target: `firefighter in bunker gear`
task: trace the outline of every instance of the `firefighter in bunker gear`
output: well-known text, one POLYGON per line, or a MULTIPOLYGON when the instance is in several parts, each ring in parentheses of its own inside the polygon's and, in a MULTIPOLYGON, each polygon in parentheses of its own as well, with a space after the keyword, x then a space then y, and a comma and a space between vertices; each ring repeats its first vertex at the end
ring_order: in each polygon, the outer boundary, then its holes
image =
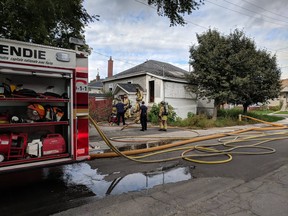
POLYGON ((143 93, 137 86, 136 91, 136 101, 134 109, 135 117, 136 115, 134 122, 135 123, 139 124, 140 122, 140 110, 141 102, 143 99, 143 93))
POLYGON ((112 108, 110 116, 108 117, 108 121, 110 125, 113 125, 114 123, 116 124, 118 122, 117 117, 117 109, 115 105, 119 102, 119 101, 118 97, 115 96, 112 102, 112 108))
POLYGON ((125 116, 124 114, 125 119, 127 119, 131 117, 131 110, 130 112, 131 105, 130 101, 127 95, 128 94, 124 94, 123 104, 124 102, 125 116))
POLYGON ((134 123, 139 124, 140 122, 140 101, 136 101, 134 109, 133 113, 134 111, 135 115, 135 118, 134 123))
POLYGON ((143 99, 143 93, 137 86, 136 91, 136 102, 137 100, 140 104, 143 99))
POLYGON ((159 115, 159 123, 160 127, 159 131, 167 131, 167 124, 168 114, 168 110, 165 110, 165 103, 163 100, 160 104, 159 115))

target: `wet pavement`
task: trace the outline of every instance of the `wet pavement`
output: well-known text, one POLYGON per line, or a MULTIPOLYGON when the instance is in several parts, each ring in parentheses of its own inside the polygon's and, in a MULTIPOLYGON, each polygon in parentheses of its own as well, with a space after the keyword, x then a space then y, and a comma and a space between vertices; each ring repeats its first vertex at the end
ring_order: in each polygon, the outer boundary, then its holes
MULTIPOLYGON (((151 215, 158 215, 217 216, 227 215, 231 216, 250 216, 254 215, 269 216, 273 215, 282 216, 288 216, 288 156, 287 139, 281 142, 278 141, 272 144, 277 146, 277 153, 268 155, 254 157, 249 157, 244 160, 240 157, 236 157, 236 161, 230 164, 216 165, 196 165, 196 170, 191 166, 173 168, 171 172, 184 179, 170 183, 163 180, 166 179, 169 172, 160 173, 157 177, 159 184, 151 184, 151 188, 147 182, 154 182, 146 175, 137 173, 138 177, 134 179, 132 174, 126 178, 132 178, 132 180, 128 185, 132 190, 128 189, 118 194, 116 187, 123 188, 120 184, 122 180, 120 176, 120 182, 115 181, 115 194, 111 193, 112 196, 106 196, 101 199, 95 200, 85 205, 55 214, 56 216, 73 215, 134 215, 142 216, 151 215)), ((166 132, 159 132, 154 128, 150 134, 143 134, 145 138, 158 136, 167 138, 172 137, 196 137, 219 133, 228 133, 238 130, 253 127, 263 127, 266 125, 260 124, 252 125, 192 131, 170 129, 166 132)), ((93 143, 93 139, 96 140, 97 135, 92 133, 92 139, 91 146, 93 146, 95 151, 101 151, 106 148, 105 143, 97 142, 93 143)), ((103 128, 108 134, 110 129, 115 138, 121 134, 121 127, 112 127, 103 128)), ((121 163, 121 160, 130 169, 133 162, 127 163, 120 159, 108 159, 111 163, 115 162, 121 163)), ((112 141, 114 145, 121 147, 126 144, 119 142, 112 141)), ((288 124, 288 118, 277 123, 288 124)), ((98 164, 104 170, 105 166, 100 160, 98 164)), ((139 165, 138 170, 145 170, 144 165, 139 165)), ((104 191, 97 194, 107 194, 106 186, 104 191)), ((127 128, 126 135, 129 136, 129 130, 136 130, 127 128)), ((113 172, 113 168, 111 168, 110 175, 117 174, 113 172)), ((127 137, 124 139, 131 139, 127 137)))
POLYGON ((214 216, 260 216, 269 216, 273 215, 282 216, 287 216, 288 212, 288 166, 285 165, 273 172, 255 179, 249 182, 227 178, 216 177, 212 178, 204 178, 177 183, 178 185, 157 187, 149 191, 125 194, 121 196, 106 197, 107 198, 56 214, 57 215, 132 215, 161 215, 214 216))
POLYGON ((97 170, 92 169, 91 166, 85 163, 76 164, 70 165, 64 167, 64 181, 69 185, 83 185, 87 187, 90 191, 94 193, 94 198, 102 198, 109 195, 117 195, 130 192, 137 191, 147 190, 154 187, 154 186, 161 185, 183 181, 191 179, 192 175, 189 167, 175 167, 171 169, 167 170, 156 170, 148 172, 144 172, 132 173, 121 177, 117 177, 110 181, 105 179, 106 175, 101 174, 97 172, 97 170))
MULTIPOLYGON (((148 164, 138 163, 122 158, 111 158, 97 159, 80 163, 4 175, 0 175, 0 209, 1 215, 109 215, 185 215, 189 216, 228 215, 240 216, 249 215, 275 215, 284 216, 288 215, 288 149, 287 139, 281 142, 275 142, 270 145, 277 149, 275 154, 254 157, 237 157, 230 163, 215 165, 196 164, 181 160, 170 162, 148 164)), ((168 138, 175 139, 199 137, 219 133, 228 133, 238 130, 253 127, 263 127, 263 124, 259 124, 204 130, 181 130, 177 128, 171 128, 166 132, 159 132, 157 128, 150 127, 147 132, 140 132, 140 125, 131 125, 123 130, 121 126, 116 126, 100 125, 109 138, 115 139, 111 142, 119 148, 134 149, 139 147, 146 148, 164 144, 168 138), (159 137, 164 139, 159 142, 159 137)), ((96 131, 91 127, 90 137, 91 150, 98 153, 105 152, 108 148, 96 131)), ((288 119, 278 123, 288 124, 288 119)))

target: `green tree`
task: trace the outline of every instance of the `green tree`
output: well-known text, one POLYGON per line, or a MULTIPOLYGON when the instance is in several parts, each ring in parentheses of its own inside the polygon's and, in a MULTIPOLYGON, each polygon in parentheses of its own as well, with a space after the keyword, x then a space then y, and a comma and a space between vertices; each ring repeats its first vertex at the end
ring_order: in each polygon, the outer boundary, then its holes
POLYGON ((185 25, 186 23, 183 17, 186 14, 184 13, 191 14, 193 10, 199 9, 200 4, 204 4, 204 0, 148 0, 148 4, 156 6, 157 8, 158 15, 163 16, 167 16, 170 20, 170 26, 176 26, 177 24, 181 25, 185 25))
MULTIPOLYGON (((69 38, 73 37, 85 40, 84 30, 86 25, 99 19, 99 15, 89 15, 83 5, 83 0, 47 0, 43 1, 35 0, 0 0, 0 22, 1 26, 0 31, 0 37, 17 40, 66 48, 74 48, 72 44, 69 43, 69 38)), ((185 22, 183 18, 185 13, 190 14, 200 6, 205 0, 147 0, 148 4, 156 6, 159 15, 168 17, 172 26, 179 24, 184 26, 185 22)), ((87 44, 81 48, 89 51, 87 44)))
POLYGON ((190 64, 194 67, 194 72, 189 74, 187 77, 187 79, 190 84, 190 90, 198 95, 199 98, 204 98, 210 100, 214 100, 214 107, 213 118, 215 119, 217 116, 217 110, 220 106, 222 104, 230 98, 233 97, 231 94, 229 83, 228 55, 227 50, 229 46, 225 37, 215 30, 209 29, 207 32, 201 35, 196 34, 199 46, 193 45, 190 49, 190 64))
POLYGON ((0 33, 0 37, 23 41, 31 42, 48 45, 66 48, 73 48, 69 41, 69 37, 74 37, 85 40, 84 33, 84 29, 87 24, 96 20, 100 17, 96 15, 89 15, 83 6, 83 0, 71 0, 67 1, 55 0, 47 0, 43 1, 33 0, 1 0, 0 7, 0 14, 1 12, 0 20, 1 26, 0 33))
POLYGON ((236 30, 228 36, 221 36, 219 32, 215 30, 209 30, 205 33, 201 35, 197 35, 198 45, 190 47, 190 63, 193 67, 195 71, 187 76, 190 86, 191 91, 197 93, 200 98, 214 99, 214 107, 213 118, 217 119, 217 111, 221 104, 228 103, 243 104, 245 114, 249 105, 260 103, 265 103, 270 99, 276 98, 279 94, 281 85, 280 80, 281 72, 277 66, 276 56, 272 56, 265 50, 257 50, 254 41, 244 35, 243 31, 236 30))
POLYGON ((277 65, 277 60, 275 55, 273 56, 265 50, 256 49, 255 43, 249 38, 244 35, 243 31, 236 30, 226 38, 230 41, 233 52, 229 60, 234 72, 234 77, 231 81, 231 90, 238 96, 235 98, 231 98, 227 101, 234 104, 243 104, 243 112, 246 113, 249 106, 253 104, 261 103, 265 104, 270 99, 278 98, 280 92, 281 86, 280 80, 281 76, 281 72, 277 65))

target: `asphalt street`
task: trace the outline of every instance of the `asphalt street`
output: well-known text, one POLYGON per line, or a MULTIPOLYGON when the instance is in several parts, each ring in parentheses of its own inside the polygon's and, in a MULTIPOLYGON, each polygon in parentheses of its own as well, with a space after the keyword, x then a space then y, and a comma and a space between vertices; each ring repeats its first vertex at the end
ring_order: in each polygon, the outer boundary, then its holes
MULTIPOLYGON (((224 215, 244 216, 249 215, 266 216, 270 215, 284 216, 288 215, 288 161, 287 128, 280 130, 258 131, 247 136, 257 136, 263 133, 257 141, 264 141, 266 150, 272 147, 276 152, 263 155, 233 155, 233 160, 227 163, 217 164, 202 164, 186 161, 182 159, 166 162, 149 164, 136 162, 123 158, 114 158, 96 159, 88 163, 92 167, 97 167, 99 172, 106 176, 107 180, 120 179, 113 187, 117 189, 125 177, 135 173, 145 173, 159 171, 163 171, 163 183, 153 187, 119 194, 109 193, 110 195, 81 206, 57 213, 56 215, 149 215, 185 215, 189 216, 224 215), (167 170, 176 168, 185 167, 186 173, 190 173, 190 178, 178 182, 164 183, 164 179, 170 178, 167 170), (269 137, 269 142, 263 140, 269 137), (284 138, 279 139, 282 135, 284 138)), ((125 135, 125 139, 137 140, 136 136, 147 137, 162 137, 166 138, 175 137, 184 137, 189 138, 205 136, 213 134, 227 134, 232 132, 254 127, 263 128, 269 126, 262 124, 192 131, 188 130, 170 129, 166 132, 160 132, 155 128, 149 128, 147 132, 140 133, 138 127, 134 125, 123 130, 122 126, 109 127, 104 125, 100 126, 108 137, 117 137, 125 135)), ((96 152, 105 152, 105 144, 98 140, 97 133, 91 132, 91 144, 96 152)), ((201 141, 198 145, 212 145, 220 139, 201 141)), ((112 141, 114 145, 127 148, 126 143, 112 141)), ((253 145, 256 141, 252 139, 245 144, 253 145)), ((288 121, 286 119, 278 123, 287 125, 288 121)), ((135 184, 135 178, 130 184, 135 184)))

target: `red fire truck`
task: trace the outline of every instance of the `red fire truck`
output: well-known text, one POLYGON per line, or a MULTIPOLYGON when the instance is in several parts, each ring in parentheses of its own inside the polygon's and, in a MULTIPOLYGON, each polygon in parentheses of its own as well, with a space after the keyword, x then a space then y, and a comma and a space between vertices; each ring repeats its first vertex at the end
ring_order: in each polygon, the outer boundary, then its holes
POLYGON ((0 172, 13 171, 35 167, 45 167, 58 164, 72 163, 77 161, 89 159, 88 136, 88 57, 87 53, 74 50, 70 50, 5 39, 0 39, 0 172))

